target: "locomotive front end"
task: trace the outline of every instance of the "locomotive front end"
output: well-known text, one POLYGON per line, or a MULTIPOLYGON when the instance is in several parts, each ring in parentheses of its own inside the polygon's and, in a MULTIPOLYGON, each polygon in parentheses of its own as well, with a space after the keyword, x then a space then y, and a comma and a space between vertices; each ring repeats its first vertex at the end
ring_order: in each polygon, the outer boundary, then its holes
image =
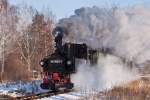
POLYGON ((41 88, 43 89, 47 89, 54 90, 54 91, 60 88, 71 89, 73 88, 73 84, 70 79, 70 74, 74 72, 75 72, 75 66, 74 68, 75 64, 74 61, 75 62, 73 58, 69 58, 69 57, 66 51, 64 46, 62 44, 62 40, 64 32, 64 29, 60 27, 56 27, 53 32, 52 34, 54 35, 55 39, 55 52, 52 54, 46 57, 42 60, 41 59, 40 64, 43 70, 44 75, 43 76, 43 83, 41 84, 41 88))
POLYGON ((40 61, 40 64, 43 69, 43 83, 41 84, 41 88, 43 89, 56 90, 60 88, 71 89, 73 88, 73 83, 71 83, 70 77, 70 73, 67 69, 66 63, 66 59, 55 53, 50 56, 40 61))

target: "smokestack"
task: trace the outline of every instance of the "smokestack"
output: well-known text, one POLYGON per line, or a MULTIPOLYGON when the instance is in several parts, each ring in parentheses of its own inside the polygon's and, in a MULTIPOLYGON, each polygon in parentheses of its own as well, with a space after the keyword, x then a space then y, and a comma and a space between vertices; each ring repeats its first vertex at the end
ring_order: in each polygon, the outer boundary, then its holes
POLYGON ((66 31, 64 27, 58 27, 60 26, 56 27, 53 31, 52 34, 55 38, 55 40, 56 46, 55 44, 56 49, 61 49, 62 45, 62 40, 65 33, 66 35, 66 31))

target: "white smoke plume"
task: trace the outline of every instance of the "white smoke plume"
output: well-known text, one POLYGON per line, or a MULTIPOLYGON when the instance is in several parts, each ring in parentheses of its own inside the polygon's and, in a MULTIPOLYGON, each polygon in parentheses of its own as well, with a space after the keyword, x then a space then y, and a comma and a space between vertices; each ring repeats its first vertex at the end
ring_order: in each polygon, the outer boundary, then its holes
POLYGON ((111 51, 113 55, 119 56, 130 61, 132 61, 137 64, 142 64, 150 60, 150 9, 146 7, 139 5, 135 6, 126 8, 121 8, 113 7, 109 9, 105 8, 92 7, 92 8, 88 7, 75 10, 75 15, 74 15, 69 18, 65 18, 60 20, 58 24, 60 26, 66 27, 68 31, 68 35, 66 38, 67 41, 76 42, 82 42, 87 43, 90 47, 94 48, 103 49, 109 49, 113 50, 111 51))
POLYGON ((61 19, 58 24, 60 26, 67 28, 68 33, 65 39, 67 41, 83 43, 85 43, 90 47, 94 49, 107 49, 111 50, 111 55, 100 57, 97 66, 93 67, 92 67, 88 64, 83 63, 79 65, 78 69, 77 74, 73 75, 72 77, 72 81, 77 85, 83 86, 84 87, 88 87, 100 89, 104 89, 109 88, 124 81, 126 81, 132 79, 137 75, 136 71, 129 69, 127 65, 123 62, 122 58, 130 62, 132 62, 136 65, 142 65, 148 61, 150 61, 150 9, 141 5, 136 5, 136 6, 125 8, 121 8, 113 7, 109 9, 110 8, 101 8, 95 7, 89 8, 91 7, 82 8, 75 10, 75 15, 72 16, 68 18, 61 19))
POLYGON ((95 90, 99 90, 108 89, 114 86, 119 85, 125 82, 135 79, 137 75, 137 71, 133 69, 130 69, 126 64, 122 62, 122 60, 117 57, 116 57, 112 55, 105 55, 101 54, 101 56, 99 56, 98 64, 96 66, 92 66, 89 64, 85 62, 84 62, 81 64, 79 66, 76 74, 72 75, 72 82, 76 84, 75 85, 80 87, 80 89, 84 89, 91 90, 91 89, 95 90))

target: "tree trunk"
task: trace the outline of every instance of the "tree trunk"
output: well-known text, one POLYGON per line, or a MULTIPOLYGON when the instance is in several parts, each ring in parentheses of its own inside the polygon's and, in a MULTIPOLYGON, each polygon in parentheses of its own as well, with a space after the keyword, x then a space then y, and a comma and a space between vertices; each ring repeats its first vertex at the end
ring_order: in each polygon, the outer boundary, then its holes
POLYGON ((4 53, 5 49, 5 42, 3 38, 2 49, 2 54, 1 52, 2 58, 2 62, 1 75, 1 82, 3 82, 3 76, 4 72, 5 60, 5 51, 4 53))

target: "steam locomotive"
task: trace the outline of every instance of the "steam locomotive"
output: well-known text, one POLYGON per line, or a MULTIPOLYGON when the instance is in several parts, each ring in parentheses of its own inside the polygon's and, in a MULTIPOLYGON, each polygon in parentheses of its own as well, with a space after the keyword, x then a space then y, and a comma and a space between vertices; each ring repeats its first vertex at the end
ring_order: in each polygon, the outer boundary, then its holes
POLYGON ((53 30, 52 34, 54 35, 55 39, 55 52, 52 54, 43 58, 40 62, 40 64, 43 70, 44 75, 43 76, 43 81, 41 85, 40 85, 42 89, 47 89, 52 90, 54 91, 59 89, 60 88, 71 89, 75 86, 74 85, 71 81, 70 75, 76 72, 76 65, 75 63, 77 58, 80 59, 90 59, 91 63, 93 62, 93 58, 97 58, 96 59, 98 58, 93 56, 94 55, 98 52, 95 50, 88 50, 88 49, 87 45, 83 43, 84 44, 67 43, 63 44, 62 41, 64 35, 66 31, 65 28, 61 27, 57 27, 53 30))

